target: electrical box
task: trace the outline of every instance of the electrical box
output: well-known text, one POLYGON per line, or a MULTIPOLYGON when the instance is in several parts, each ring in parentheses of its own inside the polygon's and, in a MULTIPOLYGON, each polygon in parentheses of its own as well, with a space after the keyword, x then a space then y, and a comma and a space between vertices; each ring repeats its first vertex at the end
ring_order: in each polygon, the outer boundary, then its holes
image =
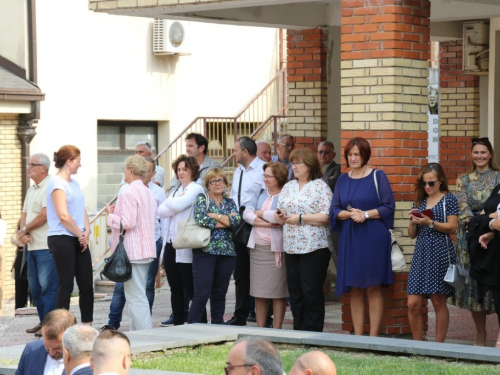
POLYGON ((489 67, 489 21, 472 21, 463 23, 463 70, 469 74, 487 74, 489 67))

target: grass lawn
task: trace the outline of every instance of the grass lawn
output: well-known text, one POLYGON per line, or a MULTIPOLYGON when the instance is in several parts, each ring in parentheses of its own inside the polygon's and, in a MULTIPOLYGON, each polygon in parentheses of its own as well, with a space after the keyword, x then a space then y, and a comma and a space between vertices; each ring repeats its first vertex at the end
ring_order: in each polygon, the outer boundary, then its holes
MULTIPOLYGON (((365 374, 376 375, 399 374, 456 375, 487 375, 500 373, 500 365, 483 365, 432 359, 423 357, 390 356, 367 353, 326 350, 321 349, 333 360, 337 367, 339 375, 351 374, 361 375, 365 374)), ((229 351, 232 346, 232 342, 219 345, 210 345, 193 348, 183 348, 152 353, 142 353, 133 357, 132 367, 136 368, 156 370, 165 370, 177 372, 187 372, 210 375, 223 375, 223 369, 229 351)), ((289 372, 297 357, 311 350, 315 350, 319 348, 308 348, 288 346, 278 346, 284 365, 285 372, 289 372)))

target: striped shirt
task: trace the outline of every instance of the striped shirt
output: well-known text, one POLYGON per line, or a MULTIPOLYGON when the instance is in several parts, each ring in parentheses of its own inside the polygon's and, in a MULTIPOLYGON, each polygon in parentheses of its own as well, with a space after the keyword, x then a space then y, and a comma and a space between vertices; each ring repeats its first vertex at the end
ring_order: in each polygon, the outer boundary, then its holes
POLYGON ((115 208, 114 213, 108 215, 107 224, 112 228, 111 239, 111 249, 113 253, 118 244, 120 227, 120 220, 122 224, 123 229, 127 231, 124 238, 124 246, 127 252, 130 261, 135 261, 148 260, 156 257, 155 230, 155 222, 157 209, 155 199, 149 188, 144 185, 141 179, 132 182, 121 196, 115 208))

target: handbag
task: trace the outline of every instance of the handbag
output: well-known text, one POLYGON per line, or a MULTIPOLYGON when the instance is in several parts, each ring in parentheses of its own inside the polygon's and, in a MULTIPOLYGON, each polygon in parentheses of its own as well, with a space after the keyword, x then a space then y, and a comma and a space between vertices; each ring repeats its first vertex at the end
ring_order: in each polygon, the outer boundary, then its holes
MULTIPOLYGON (((465 289, 465 278, 470 276, 469 275, 468 271, 461 266, 457 264, 451 264, 451 258, 450 253, 448 249, 448 237, 446 234, 446 246, 449 260, 449 264, 450 263, 444 278, 444 281, 455 289, 461 291, 465 289)), ((444 217, 444 221, 445 223, 447 218, 446 213, 446 200, 445 198, 443 203, 444 217)))
MULTIPOLYGON (((403 272, 406 268, 406 262, 401 248, 394 235, 393 231, 389 229, 391 236, 391 245, 392 247, 391 252, 391 256, 392 272, 403 272)), ((376 178, 376 170, 374 170, 374 181, 377 194, 379 201, 380 205, 380 199, 378 187, 378 182, 376 178)))
POLYGON ((241 219, 240 223, 237 227, 233 228, 233 243, 241 245, 239 246, 247 247, 251 232, 252 228, 252 225, 243 220, 243 213, 245 210, 245 206, 241 206, 241 191, 242 179, 244 171, 242 170, 240 176, 238 192, 238 202, 239 212, 241 219))
POLYGON ((122 227, 122 223, 120 221, 120 229, 119 242, 115 251, 110 257, 104 259, 105 265, 101 275, 103 275, 110 280, 116 282, 126 282, 132 278, 132 266, 129 259, 127 254, 123 243, 125 232, 122 227))
MULTIPOLYGON (((207 247, 210 242, 211 234, 211 229, 202 227, 197 224, 195 219, 191 217, 196 199, 191 206, 188 218, 180 221, 178 227, 178 229, 172 244, 174 249, 195 249, 207 247)), ((204 193, 206 200, 206 210, 208 210, 209 200, 208 196, 204 193)))

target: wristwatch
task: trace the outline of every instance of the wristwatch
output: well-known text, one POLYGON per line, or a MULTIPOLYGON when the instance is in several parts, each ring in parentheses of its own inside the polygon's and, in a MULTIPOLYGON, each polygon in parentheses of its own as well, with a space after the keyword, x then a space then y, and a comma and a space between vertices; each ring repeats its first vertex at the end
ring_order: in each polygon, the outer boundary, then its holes
POLYGON ((431 220, 431 225, 430 223, 429 228, 434 229, 434 223, 436 222, 432 221, 431 220))
POLYGON ((367 219, 371 218, 370 217, 369 213, 365 211, 364 214, 365 218, 367 219))

